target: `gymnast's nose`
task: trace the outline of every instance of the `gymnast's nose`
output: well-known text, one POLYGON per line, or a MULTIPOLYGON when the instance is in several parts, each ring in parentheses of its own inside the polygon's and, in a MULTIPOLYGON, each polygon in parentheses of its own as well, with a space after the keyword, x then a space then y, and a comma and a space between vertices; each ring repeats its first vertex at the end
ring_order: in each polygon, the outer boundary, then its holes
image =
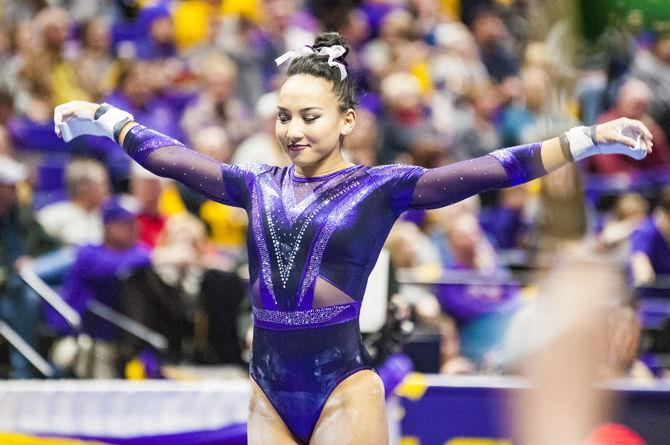
POLYGON ((303 138, 304 134, 302 124, 299 119, 294 119, 288 124, 287 135, 287 139, 289 144, 294 144, 300 142, 303 138))

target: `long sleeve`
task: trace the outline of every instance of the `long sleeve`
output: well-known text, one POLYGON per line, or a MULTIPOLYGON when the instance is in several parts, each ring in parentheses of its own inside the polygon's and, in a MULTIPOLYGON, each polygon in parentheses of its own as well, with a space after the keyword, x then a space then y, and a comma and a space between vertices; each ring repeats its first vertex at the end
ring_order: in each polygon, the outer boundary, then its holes
POLYGON ((415 209, 433 209, 449 205, 469 197, 489 190, 521 184, 546 174, 540 155, 541 143, 536 143, 497 150, 487 155, 441 167, 425 170, 416 181, 408 208, 415 209))
POLYGON ((252 177, 266 167, 261 165, 239 166, 225 164, 198 153, 185 147, 178 141, 142 126, 135 126, 128 133, 124 141, 124 149, 131 157, 146 169, 157 175, 174 179, 192 188, 213 200, 228 205, 247 208, 249 200, 249 190, 252 177))
POLYGON ((422 210, 443 207, 485 191, 521 184, 546 174, 541 159, 541 143, 536 143, 497 150, 487 155, 432 169, 408 165, 383 165, 370 168, 369 173, 375 180, 396 216, 409 209, 422 210))

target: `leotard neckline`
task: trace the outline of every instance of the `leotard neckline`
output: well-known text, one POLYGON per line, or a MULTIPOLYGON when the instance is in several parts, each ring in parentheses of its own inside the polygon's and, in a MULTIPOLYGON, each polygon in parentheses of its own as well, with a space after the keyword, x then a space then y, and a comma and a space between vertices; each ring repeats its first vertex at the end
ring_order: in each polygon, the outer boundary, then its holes
POLYGON ((300 177, 295 174, 295 165, 291 164, 289 168, 289 173, 290 177, 293 181, 300 182, 316 182, 328 180, 332 178, 340 175, 346 172, 352 171, 353 169, 360 168, 362 165, 355 165, 341 169, 325 175, 320 176, 306 177, 300 177))

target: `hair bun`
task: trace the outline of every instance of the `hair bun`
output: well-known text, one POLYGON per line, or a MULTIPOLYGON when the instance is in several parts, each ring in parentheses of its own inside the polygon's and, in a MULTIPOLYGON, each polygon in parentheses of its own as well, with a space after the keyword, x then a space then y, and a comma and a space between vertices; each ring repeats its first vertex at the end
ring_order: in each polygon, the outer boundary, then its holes
POLYGON ((314 41, 313 48, 318 49, 324 47, 329 47, 339 45, 345 48, 345 54, 335 59, 346 65, 345 59, 348 54, 350 49, 347 41, 337 32, 325 32, 318 35, 314 41))

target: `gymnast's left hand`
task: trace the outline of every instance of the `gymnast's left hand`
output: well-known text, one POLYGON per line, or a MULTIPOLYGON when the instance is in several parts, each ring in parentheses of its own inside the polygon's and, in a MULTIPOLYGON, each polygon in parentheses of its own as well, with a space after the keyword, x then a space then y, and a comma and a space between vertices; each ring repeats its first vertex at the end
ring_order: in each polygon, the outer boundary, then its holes
POLYGON ((623 117, 600 124, 596 126, 595 135, 600 153, 605 154, 624 154, 638 160, 643 158, 652 151, 653 144, 652 135, 648 128, 641 122, 636 120, 623 117))
POLYGON ((104 136, 116 142, 118 134, 124 125, 132 121, 133 117, 130 113, 107 104, 99 104, 82 101, 73 101, 57 106, 54 111, 54 129, 57 135, 68 142, 74 138, 83 135, 104 136))
POLYGON ((95 114, 100 105, 100 104, 83 101, 71 101, 57 106, 54 110, 54 129, 57 136, 62 137, 61 130, 61 124, 66 123, 74 118, 78 118, 82 120, 91 121, 95 120, 95 114))

